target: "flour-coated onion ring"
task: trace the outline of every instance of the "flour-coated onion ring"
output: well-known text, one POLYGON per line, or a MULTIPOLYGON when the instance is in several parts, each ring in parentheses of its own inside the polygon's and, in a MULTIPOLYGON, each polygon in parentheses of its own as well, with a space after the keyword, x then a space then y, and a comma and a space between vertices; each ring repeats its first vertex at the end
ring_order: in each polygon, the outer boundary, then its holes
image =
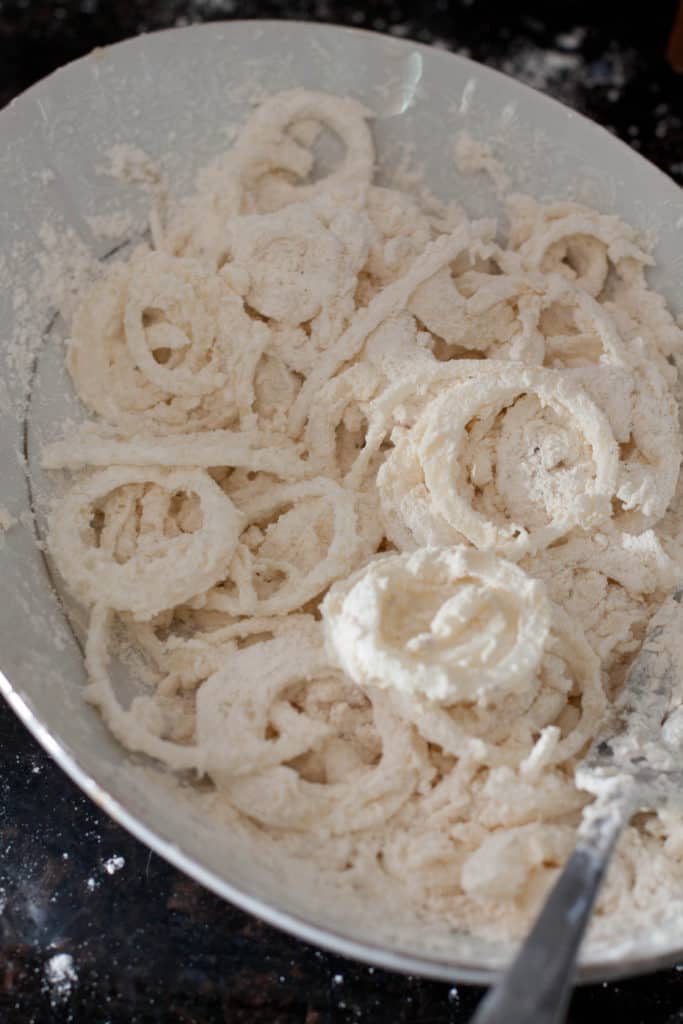
POLYGON ((334 738, 336 731, 331 723, 314 724, 308 717, 277 698, 289 687, 299 684, 310 687, 318 678, 334 676, 322 648, 290 638, 276 638, 257 649, 250 646, 232 656, 222 671, 210 679, 198 690, 198 740, 204 770, 227 792, 229 800, 247 815, 270 827, 343 834, 378 826, 392 816, 431 773, 423 749, 410 728, 397 717, 383 694, 372 690, 363 697, 371 703, 374 725, 382 744, 379 762, 352 768, 342 782, 309 782, 290 761, 334 738), (280 737, 268 738, 268 726, 273 722, 280 725, 280 737))
POLYGON ((548 363, 554 367, 571 366, 567 373, 582 386, 609 418, 616 438, 626 449, 621 453, 617 497, 626 512, 636 512, 642 520, 634 525, 650 525, 660 519, 674 496, 680 464, 680 442, 677 404, 659 364, 653 360, 651 351, 639 337, 625 342, 610 311, 573 285, 568 285, 566 296, 572 304, 581 338, 595 339, 599 345, 598 357, 583 359, 572 337, 547 339, 548 363))
POLYGON ((207 275, 198 261, 174 258, 163 253, 140 251, 128 265, 116 264, 86 295, 75 315, 67 361, 76 390, 86 406, 111 424, 129 433, 148 428, 152 432, 224 427, 248 412, 253 401, 253 374, 270 335, 265 324, 250 320, 239 297, 219 275, 207 275))
POLYGON ((320 476, 309 481, 274 486, 245 500, 235 499, 244 519, 245 527, 225 584, 206 595, 206 608, 237 615, 281 615, 301 607, 321 592, 334 580, 346 574, 355 564, 359 554, 360 543, 356 520, 355 494, 329 479, 320 476), (303 551, 307 533, 317 523, 324 523, 332 535, 318 540, 320 556, 307 566, 303 551), (259 594, 258 583, 270 576, 281 576, 285 579, 268 595, 259 594), (247 534, 263 520, 269 523, 260 534, 252 552, 247 534), (284 512, 273 521, 276 512, 289 508, 284 512))
POLYGON ((86 693, 87 699, 98 708, 111 733, 129 751, 148 755, 177 771, 200 770, 195 745, 184 745, 168 741, 158 736, 159 718, 151 698, 135 697, 129 709, 124 709, 115 694, 108 672, 109 655, 108 642, 114 613, 111 609, 99 604, 94 606, 91 612, 86 643, 86 666, 90 680, 86 693))
POLYGON ((557 272, 565 276, 591 295, 598 296, 605 285, 610 265, 619 266, 622 261, 634 260, 641 265, 652 263, 651 259, 636 242, 635 233, 616 217, 599 213, 579 204, 559 203, 543 206, 525 197, 516 197, 508 203, 512 216, 511 245, 518 250, 525 268, 550 273, 557 272))
POLYGON ((356 287, 356 271, 363 262, 364 248, 360 259, 349 252, 343 238, 325 224, 307 205, 295 204, 267 217, 250 215, 234 219, 226 231, 226 239, 231 257, 248 283, 244 296, 249 305, 260 314, 288 327, 295 327, 322 314, 329 316, 331 310, 341 297, 351 295, 356 287))
POLYGON ((487 553, 460 546, 446 549, 424 548, 411 553, 382 556, 331 588, 322 605, 328 647, 344 671, 360 685, 390 688, 446 705, 464 701, 484 701, 502 692, 518 692, 527 689, 542 655, 550 623, 550 608, 541 585, 514 565, 487 553))
POLYGON ((432 402, 414 428, 401 436, 377 477, 388 534, 399 548, 453 544, 464 538, 477 547, 493 549, 509 557, 518 557, 531 550, 540 550, 578 525, 585 529, 609 518, 617 484, 618 448, 606 417, 585 394, 553 371, 511 366, 504 378, 485 374, 480 379, 445 391, 432 402), (514 521, 513 494, 517 494, 532 522, 514 521), (490 449, 483 444, 502 413, 503 419, 490 449), (502 499, 508 508, 507 517, 496 510, 502 499), (508 456, 499 469, 495 462, 504 453, 508 456), (564 464, 573 454, 574 460, 569 471, 564 464), (519 474, 526 484, 518 491, 519 474), (525 446, 512 455, 521 440, 525 446))
POLYGON ((243 188, 247 187, 253 192, 259 192, 258 209, 276 210, 289 203, 312 198, 326 191, 358 184, 368 187, 373 173, 375 157, 373 140, 366 121, 370 113, 358 102, 350 98, 337 98, 321 92, 293 89, 270 97, 259 106, 242 129, 234 150, 235 163, 238 167, 243 188), (346 151, 339 167, 317 182, 305 184, 305 180, 313 169, 314 155, 289 133, 292 128, 307 122, 329 128, 344 144, 346 151), (294 185, 286 176, 300 180, 294 185))
POLYGON ((316 748, 333 733, 326 723, 317 722, 291 705, 284 711, 288 718, 288 728, 269 738, 273 707, 286 689, 325 674, 333 675, 319 637, 319 626, 313 622, 310 629, 298 630, 289 636, 272 639, 227 655, 223 666, 200 687, 197 697, 197 737, 206 771, 220 785, 230 787, 232 780, 290 761, 316 748))
POLYGON ((143 619, 150 619, 163 610, 184 602, 224 577, 234 556, 242 518, 230 500, 208 474, 200 470, 162 470, 119 467, 99 471, 77 482, 59 503, 51 515, 49 543, 59 570, 75 595, 86 605, 100 603, 119 611, 128 611, 143 619), (164 494, 167 507, 177 493, 195 496, 199 503, 202 523, 194 532, 183 532, 179 527, 175 536, 164 536, 162 522, 152 522, 148 532, 139 538, 138 549, 126 561, 118 562, 108 550, 98 546, 91 521, 99 506, 117 490, 133 485, 155 485, 164 494))
POLYGON ((398 712, 412 722, 425 740, 440 747, 449 755, 491 767, 506 765, 518 768, 529 758, 544 733, 551 742, 544 756, 544 765, 557 765, 570 762, 582 752, 598 731, 607 704, 600 672, 600 663, 581 631, 559 607, 553 605, 550 635, 545 654, 525 691, 506 693, 488 707, 474 708, 459 704, 445 708, 396 693, 391 695, 398 712))
MULTIPOLYGON (((153 251, 132 276, 128 285, 124 315, 124 329, 128 348, 133 361, 146 379, 163 391, 173 395, 201 396, 221 388, 226 380, 222 354, 217 348, 221 327, 220 318, 223 311, 213 311, 202 292, 209 289, 216 279, 197 273, 196 266, 153 251), (168 354, 165 362, 157 361, 154 355, 158 350, 168 354)), ((224 311, 226 325, 238 314, 243 316, 239 297, 227 291, 217 300, 233 307, 224 311)), ((250 325, 244 316, 244 327, 249 331, 250 325)))

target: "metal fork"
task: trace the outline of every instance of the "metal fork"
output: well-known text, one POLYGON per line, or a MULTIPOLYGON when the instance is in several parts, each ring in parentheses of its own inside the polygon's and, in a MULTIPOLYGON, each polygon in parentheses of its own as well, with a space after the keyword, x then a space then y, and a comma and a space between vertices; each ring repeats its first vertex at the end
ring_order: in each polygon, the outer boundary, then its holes
POLYGON ((631 667, 624 686, 598 737, 576 770, 577 786, 595 794, 595 801, 585 808, 575 847, 524 944, 500 982, 486 995, 470 1024, 560 1024, 565 1016, 573 984, 578 950, 611 855, 619 835, 634 813, 673 804, 683 807, 683 745, 677 746, 674 725, 667 730, 665 721, 683 681, 683 587, 669 597, 653 619, 640 654, 631 667))

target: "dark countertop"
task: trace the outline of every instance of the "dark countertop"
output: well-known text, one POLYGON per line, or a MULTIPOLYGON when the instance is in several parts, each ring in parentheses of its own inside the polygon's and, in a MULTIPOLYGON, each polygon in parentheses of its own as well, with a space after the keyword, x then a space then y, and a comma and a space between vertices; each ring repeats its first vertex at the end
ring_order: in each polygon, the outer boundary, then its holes
MULTIPOLYGON (((77 1024, 200 1024, 222 1020, 231 1024, 377 1024, 461 1024, 468 1020, 482 992, 375 970, 326 954, 272 929, 214 897, 147 850, 93 806, 39 748, 4 703, 0 702, 0 1022, 73 1022, 77 1024)), ((648 6, 611 2, 452 0, 412 3, 401 0, 287 0, 167 0, 83 0, 63 3, 0 0, 0 106, 54 68, 99 46, 144 31, 210 19, 268 17, 307 18, 376 29, 445 47, 499 68, 565 101, 614 131, 677 180, 683 182, 683 77, 672 72, 663 57, 676 8, 675 0, 657 0, 648 6)), ((571 1020, 581 1024, 615 1018, 622 1024, 672 1024, 683 1020, 683 965, 649 977, 579 990, 572 1003, 571 1020)))

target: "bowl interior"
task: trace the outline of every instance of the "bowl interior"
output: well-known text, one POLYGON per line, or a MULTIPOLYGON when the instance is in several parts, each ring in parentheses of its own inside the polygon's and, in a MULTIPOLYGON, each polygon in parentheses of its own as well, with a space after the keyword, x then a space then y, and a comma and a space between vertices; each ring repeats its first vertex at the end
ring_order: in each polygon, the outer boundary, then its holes
MULTIPOLYGON (((518 188, 541 198, 577 198, 654 233, 658 263, 652 279, 681 313, 683 198, 675 184, 609 134, 564 107, 487 68, 437 50, 365 32, 301 23, 238 22, 162 32, 97 51, 41 82, 0 113, 0 480, 0 502, 18 521, 0 547, 5 599, 0 607, 0 688, 44 745, 93 798, 152 847, 217 892, 301 936, 370 962, 432 976, 484 981, 511 955, 508 947, 445 932, 403 933, 358 908, 349 909, 329 891, 316 892, 298 870, 254 855, 235 826, 207 817, 196 799, 149 763, 125 755, 80 696, 85 677, 76 614, 54 590, 49 565, 40 546, 49 487, 39 465, 40 446, 68 416, 80 415, 63 362, 64 323, 48 288, 50 260, 70 259, 75 280, 87 258, 103 259, 144 232, 150 196, 141 182, 126 182, 104 173, 112 146, 124 146, 135 167, 135 146, 158 164, 173 193, 188 191, 196 170, 224 148, 255 97, 297 85, 356 96, 374 111, 379 180, 386 182, 403 159, 422 171, 424 183, 439 197, 459 199, 473 215, 490 215, 497 205, 494 189, 485 176, 461 176, 454 165, 453 138, 462 129, 491 144, 518 188), (106 239, 100 233, 94 217, 109 218, 106 239), (110 216, 130 212, 128 224, 110 216)), ((676 957, 683 946, 683 920, 646 934, 628 935, 610 949, 588 946, 583 954, 583 978, 631 973, 676 957)))

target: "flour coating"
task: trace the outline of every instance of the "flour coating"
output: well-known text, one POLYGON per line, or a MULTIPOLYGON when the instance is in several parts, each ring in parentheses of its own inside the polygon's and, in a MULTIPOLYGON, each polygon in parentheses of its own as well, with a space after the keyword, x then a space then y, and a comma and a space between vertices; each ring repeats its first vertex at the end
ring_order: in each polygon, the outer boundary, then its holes
MULTIPOLYGON (((154 221, 153 244, 108 267, 101 281, 82 296, 71 325, 67 360, 74 387, 94 419, 44 450, 44 466, 75 474, 51 513, 48 547, 69 590, 89 612, 87 695, 123 746, 206 783, 279 854, 299 858, 340 887, 390 898, 407 920, 436 922, 498 939, 522 934, 572 847, 582 809, 592 798, 575 785, 574 768, 595 735, 653 615, 682 572, 681 533, 669 511, 676 492, 681 452, 674 387, 683 334, 646 278, 652 257, 631 227, 578 204, 508 196, 506 221, 471 220, 455 205, 438 218, 407 193, 373 184, 374 151, 369 112, 356 101, 298 89, 266 99, 252 114, 231 149, 201 174, 197 192, 154 221), (144 672, 133 702, 121 702, 109 672, 113 655, 132 650, 144 672), (343 154, 331 173, 319 172, 317 153, 333 135, 343 154)), ((683 822, 669 811, 640 817, 624 832, 593 926, 607 934, 683 896, 683 822)), ((458 147, 460 167, 484 168, 491 154, 458 147)))

